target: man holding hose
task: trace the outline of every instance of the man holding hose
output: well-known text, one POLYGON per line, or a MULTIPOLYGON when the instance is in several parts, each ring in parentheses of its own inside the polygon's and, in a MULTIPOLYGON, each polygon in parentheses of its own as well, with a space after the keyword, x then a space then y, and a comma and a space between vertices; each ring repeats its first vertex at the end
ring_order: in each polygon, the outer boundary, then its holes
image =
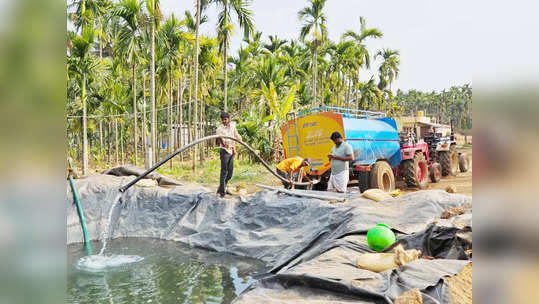
MULTIPOLYGON (((221 163, 220 180, 219 189, 218 187, 217 194, 221 197, 225 197, 227 184, 231 178, 233 173, 234 161, 234 156, 238 154, 235 149, 235 141, 220 136, 217 140, 220 147, 220 159, 221 163)), ((222 111, 221 116, 222 125, 217 128, 216 135, 235 138, 241 142, 242 139, 236 128, 236 124, 230 121, 230 117, 228 113, 222 111)))

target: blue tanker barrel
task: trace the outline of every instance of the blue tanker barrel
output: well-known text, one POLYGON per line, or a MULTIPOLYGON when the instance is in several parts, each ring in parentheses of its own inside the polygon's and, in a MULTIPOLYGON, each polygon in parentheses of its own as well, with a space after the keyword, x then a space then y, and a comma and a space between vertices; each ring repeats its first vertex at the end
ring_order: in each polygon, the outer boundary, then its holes
POLYGON ((400 164, 401 160, 400 148, 398 132, 396 127, 396 123, 392 118, 367 119, 347 118, 343 117, 343 124, 346 141, 353 147, 356 158, 354 163, 364 165, 371 165, 380 159, 387 159, 391 167, 396 167, 400 164))

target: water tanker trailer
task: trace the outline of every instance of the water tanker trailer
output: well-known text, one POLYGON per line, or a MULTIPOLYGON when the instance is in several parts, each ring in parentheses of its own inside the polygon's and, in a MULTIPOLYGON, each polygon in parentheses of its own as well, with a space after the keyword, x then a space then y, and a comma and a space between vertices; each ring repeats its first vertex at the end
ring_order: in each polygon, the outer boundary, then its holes
POLYGON ((340 132, 348 143, 352 146, 354 153, 354 161, 350 162, 350 180, 357 180, 362 191, 369 188, 377 188, 389 191, 395 189, 395 175, 401 162, 401 153, 397 126, 394 119, 387 117, 384 113, 325 106, 297 113, 288 114, 289 119, 281 128, 285 158, 297 156, 312 158, 312 166, 309 175, 321 180, 315 187, 319 190, 325 190, 331 170, 328 156, 334 144, 330 139, 330 135, 336 131, 340 132))

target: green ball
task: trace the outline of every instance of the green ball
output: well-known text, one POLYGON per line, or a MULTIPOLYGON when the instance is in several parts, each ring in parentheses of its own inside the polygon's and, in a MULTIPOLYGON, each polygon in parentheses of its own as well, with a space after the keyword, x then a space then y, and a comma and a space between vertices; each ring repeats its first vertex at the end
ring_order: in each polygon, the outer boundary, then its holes
POLYGON ((367 241, 370 248, 375 251, 379 252, 383 250, 394 243, 396 239, 395 235, 388 225, 382 223, 378 223, 377 225, 368 230, 367 235, 367 241))

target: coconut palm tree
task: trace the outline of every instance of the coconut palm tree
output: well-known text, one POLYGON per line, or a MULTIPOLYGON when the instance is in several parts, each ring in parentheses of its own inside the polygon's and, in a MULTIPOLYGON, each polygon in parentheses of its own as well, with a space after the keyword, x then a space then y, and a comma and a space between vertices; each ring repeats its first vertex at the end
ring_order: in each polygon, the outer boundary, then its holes
POLYGON ((313 63, 314 67, 313 72, 313 100, 312 105, 316 105, 317 93, 316 87, 317 79, 318 48, 321 42, 327 35, 326 20, 327 20, 326 15, 322 12, 327 0, 310 0, 309 2, 310 6, 304 8, 298 12, 298 17, 300 21, 303 21, 303 25, 300 32, 300 38, 303 42, 307 36, 312 32, 313 34, 313 63))
POLYGON ((382 62, 379 68, 379 75, 380 79, 379 88, 384 89, 387 83, 389 86, 389 91, 391 91, 391 86, 394 80, 398 78, 400 61, 399 56, 400 54, 398 50, 394 50, 387 48, 379 51, 375 56, 375 58, 382 57, 382 62))
POLYGON ((217 5, 220 11, 218 17, 217 29, 219 45, 219 49, 223 56, 223 67, 224 81, 223 85, 224 89, 223 105, 225 113, 227 110, 228 84, 227 73, 228 53, 230 38, 233 32, 232 13, 235 13, 238 23, 244 34, 244 39, 248 38, 254 30, 254 27, 252 17, 252 13, 248 8, 249 1, 245 0, 210 0, 209 2, 217 5))
POLYGON ((133 102, 134 124, 134 143, 135 165, 137 165, 138 156, 137 151, 138 144, 137 125, 137 77, 136 72, 137 64, 140 60, 139 50, 140 50, 141 39, 139 34, 140 28, 139 20, 142 15, 142 6, 140 0, 120 0, 113 10, 113 14, 118 17, 123 21, 123 25, 119 34, 117 41, 116 50, 118 51, 118 55, 126 59, 126 63, 131 66, 132 72, 132 90, 133 102))

